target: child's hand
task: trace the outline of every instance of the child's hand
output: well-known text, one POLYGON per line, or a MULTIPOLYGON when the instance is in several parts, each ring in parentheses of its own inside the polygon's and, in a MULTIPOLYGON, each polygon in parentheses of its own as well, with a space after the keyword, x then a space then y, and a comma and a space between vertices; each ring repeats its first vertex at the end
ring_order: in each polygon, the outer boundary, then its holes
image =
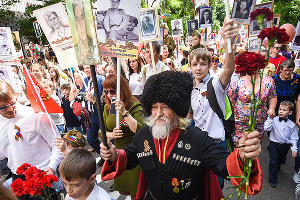
POLYGON ((292 157, 295 158, 297 157, 297 152, 293 152, 292 150, 292 157))
POLYGON ((55 140, 55 144, 58 149, 63 153, 66 149, 67 148, 65 143, 63 139, 64 138, 56 138, 55 140))

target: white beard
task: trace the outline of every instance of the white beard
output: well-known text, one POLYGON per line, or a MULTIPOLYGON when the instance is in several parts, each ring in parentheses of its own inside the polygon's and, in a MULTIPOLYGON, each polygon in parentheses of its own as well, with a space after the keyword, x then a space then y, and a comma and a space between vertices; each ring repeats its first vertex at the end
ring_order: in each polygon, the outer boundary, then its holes
POLYGON ((171 127, 171 123, 169 119, 165 117, 158 118, 150 116, 146 123, 150 127, 152 134, 155 139, 163 139, 167 137, 170 133, 171 127), (157 125, 156 120, 159 120, 157 119, 164 120, 165 122, 165 124, 158 124, 157 125))

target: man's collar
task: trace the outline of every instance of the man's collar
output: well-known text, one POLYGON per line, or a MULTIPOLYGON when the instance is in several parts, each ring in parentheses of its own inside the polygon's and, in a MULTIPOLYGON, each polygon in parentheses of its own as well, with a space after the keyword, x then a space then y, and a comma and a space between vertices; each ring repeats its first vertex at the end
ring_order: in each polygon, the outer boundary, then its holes
POLYGON ((208 73, 206 77, 202 80, 203 83, 207 83, 210 79, 210 77, 211 77, 209 73, 208 73))

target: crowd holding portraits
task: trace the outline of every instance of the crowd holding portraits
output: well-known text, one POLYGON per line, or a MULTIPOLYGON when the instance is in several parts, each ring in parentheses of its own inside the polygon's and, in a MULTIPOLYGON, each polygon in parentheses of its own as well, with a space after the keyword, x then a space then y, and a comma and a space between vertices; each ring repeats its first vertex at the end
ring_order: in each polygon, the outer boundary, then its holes
POLYGON ((15 63, 13 62, 16 57, 17 57, 15 47, 14 45, 10 27, 0 27, 0 59, 1 65, 12 65, 15 63))

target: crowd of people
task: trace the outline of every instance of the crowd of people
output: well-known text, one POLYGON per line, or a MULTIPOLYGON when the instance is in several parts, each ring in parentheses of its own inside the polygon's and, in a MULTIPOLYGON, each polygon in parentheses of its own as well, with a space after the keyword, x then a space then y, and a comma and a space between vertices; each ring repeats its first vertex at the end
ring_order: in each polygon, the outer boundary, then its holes
MULTIPOLYGON (((252 193, 257 193, 261 188, 262 180, 260 165, 257 158, 261 150, 260 141, 269 136, 270 143, 268 148, 270 159, 268 176, 271 187, 276 188, 277 182, 277 173, 284 162, 290 148, 295 159, 295 181, 300 185, 300 162, 298 128, 300 124, 300 76, 295 73, 295 52, 290 51, 287 46, 275 43, 270 50, 270 59, 262 79, 262 89, 252 87, 249 76, 235 73, 234 58, 248 49, 242 44, 233 46, 233 53, 227 53, 227 38, 234 39, 238 32, 232 20, 225 22, 221 31, 224 39, 223 51, 206 47, 199 31, 193 31, 190 44, 181 44, 177 47, 165 24, 164 29, 164 45, 158 42, 146 43, 137 59, 122 59, 120 83, 120 100, 116 101, 117 81, 117 62, 115 58, 101 56, 102 63, 96 66, 96 80, 103 106, 103 117, 109 146, 104 146, 101 130, 90 66, 79 66, 75 69, 61 70, 54 53, 48 45, 43 46, 31 43, 25 46, 25 59, 20 62, 27 67, 33 77, 44 89, 48 94, 43 100, 51 98, 62 108, 63 113, 34 113, 27 95, 26 84, 21 66, 12 66, 14 86, 0 79, 0 170, 4 183, 0 190, 5 190, 3 186, 10 187, 11 182, 24 177, 18 174, 17 170, 23 163, 28 163, 51 174, 59 176, 59 181, 53 184, 54 193, 60 192, 66 194, 65 199, 111 199, 108 193, 95 183, 97 166, 103 166, 101 174, 103 180, 114 180, 113 189, 134 199, 221 199, 224 182, 228 175, 242 173, 241 158, 247 157, 254 160, 253 168, 256 172, 251 179, 257 180, 250 186, 258 189, 252 193), (217 102, 224 117, 226 113, 225 105, 228 97, 233 108, 235 130, 232 140, 238 148, 229 154, 223 122, 210 104, 208 93, 209 83, 213 87, 217 102), (254 132, 246 134, 251 104, 251 95, 252 89, 257 97, 261 93, 261 106, 257 114, 257 125, 254 132), (119 126, 116 126, 116 109, 120 115, 119 126), (103 157, 97 164, 93 152, 103 157), (218 187, 206 187, 207 182, 214 185, 218 187)), ((296 189, 296 194, 300 200, 300 190, 296 189)), ((18 199, 31 199, 28 195, 18 199)), ((11 195, 10 199, 16 199, 11 195)), ((52 199, 58 199, 57 195, 52 199)))

